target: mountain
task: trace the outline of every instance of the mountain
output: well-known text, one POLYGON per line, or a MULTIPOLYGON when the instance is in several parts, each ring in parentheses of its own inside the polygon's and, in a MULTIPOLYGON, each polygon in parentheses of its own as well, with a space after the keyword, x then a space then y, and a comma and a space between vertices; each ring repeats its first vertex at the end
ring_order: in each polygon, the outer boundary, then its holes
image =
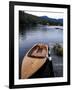
POLYGON ((41 16, 40 18, 47 20, 49 21, 47 22, 54 23, 61 23, 59 24, 63 25, 63 19, 60 19, 50 18, 46 16, 41 16))
POLYGON ((27 27, 34 26, 39 24, 44 25, 54 25, 58 26, 58 25, 62 26, 63 24, 63 19, 60 19, 50 18, 46 16, 41 16, 41 17, 30 14, 26 13, 23 11, 19 11, 19 26, 22 27, 27 27))
POLYGON ((59 22, 63 23, 63 19, 58 19, 58 23, 59 22))

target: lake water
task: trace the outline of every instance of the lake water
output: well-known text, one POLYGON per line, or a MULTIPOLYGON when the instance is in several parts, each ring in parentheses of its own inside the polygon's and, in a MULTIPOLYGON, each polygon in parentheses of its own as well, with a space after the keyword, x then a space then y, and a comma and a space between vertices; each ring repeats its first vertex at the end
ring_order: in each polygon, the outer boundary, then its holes
MULTIPOLYGON (((25 55, 27 52, 34 44, 39 43, 45 43, 49 45, 49 47, 52 47, 54 44, 59 43, 62 45, 63 45, 63 31, 61 26, 56 26, 58 27, 53 26, 41 25, 37 25, 39 26, 31 27, 27 28, 22 30, 21 31, 19 34, 19 63, 21 67, 22 60, 25 55)), ((63 62, 62 57, 60 57, 53 55, 53 60, 55 59, 55 61, 53 61, 53 64, 55 72, 56 70, 57 66, 58 68, 58 64, 60 66, 59 69, 60 73, 59 72, 56 73, 55 74, 55 76, 62 76, 63 68, 62 70, 63 64, 63 62), (60 59, 58 62, 58 57, 60 59), (59 73, 58 75, 57 73, 58 73, 59 73)))

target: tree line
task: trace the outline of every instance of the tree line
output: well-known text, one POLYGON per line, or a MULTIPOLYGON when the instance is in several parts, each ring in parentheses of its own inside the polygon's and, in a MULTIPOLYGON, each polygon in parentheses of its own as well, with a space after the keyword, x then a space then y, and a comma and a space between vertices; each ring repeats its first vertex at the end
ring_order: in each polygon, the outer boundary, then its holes
POLYGON ((33 15, 26 13, 23 11, 19 11, 19 27, 23 27, 34 26, 39 24, 44 25, 58 25, 62 26, 63 24, 63 23, 50 20, 49 18, 49 20, 44 18, 33 15))

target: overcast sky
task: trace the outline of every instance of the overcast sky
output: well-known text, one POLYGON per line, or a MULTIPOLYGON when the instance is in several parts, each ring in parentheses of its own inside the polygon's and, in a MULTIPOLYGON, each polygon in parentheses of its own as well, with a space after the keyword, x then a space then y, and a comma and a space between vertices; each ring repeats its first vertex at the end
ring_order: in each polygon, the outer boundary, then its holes
POLYGON ((39 11, 25 11, 26 13, 38 16, 49 16, 47 17, 58 19, 59 18, 63 18, 63 13, 61 12, 53 12, 47 11, 49 12, 45 12, 41 11, 43 12, 39 11))

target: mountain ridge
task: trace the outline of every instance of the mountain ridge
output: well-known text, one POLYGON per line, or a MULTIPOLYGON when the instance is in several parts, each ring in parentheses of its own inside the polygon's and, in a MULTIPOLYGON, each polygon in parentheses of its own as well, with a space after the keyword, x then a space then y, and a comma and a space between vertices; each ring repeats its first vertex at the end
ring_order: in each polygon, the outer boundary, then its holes
POLYGON ((58 22, 63 23, 63 19, 61 18, 55 19, 57 18, 53 18, 46 16, 40 16, 40 18, 42 18, 50 21, 50 20, 54 22, 58 22))
POLYGON ((52 25, 59 26, 63 26, 63 19, 62 19, 58 18, 60 19, 50 18, 46 16, 41 16, 41 17, 30 14, 26 13, 23 11, 19 11, 19 26, 22 27, 34 26, 38 24, 47 25, 52 25))

